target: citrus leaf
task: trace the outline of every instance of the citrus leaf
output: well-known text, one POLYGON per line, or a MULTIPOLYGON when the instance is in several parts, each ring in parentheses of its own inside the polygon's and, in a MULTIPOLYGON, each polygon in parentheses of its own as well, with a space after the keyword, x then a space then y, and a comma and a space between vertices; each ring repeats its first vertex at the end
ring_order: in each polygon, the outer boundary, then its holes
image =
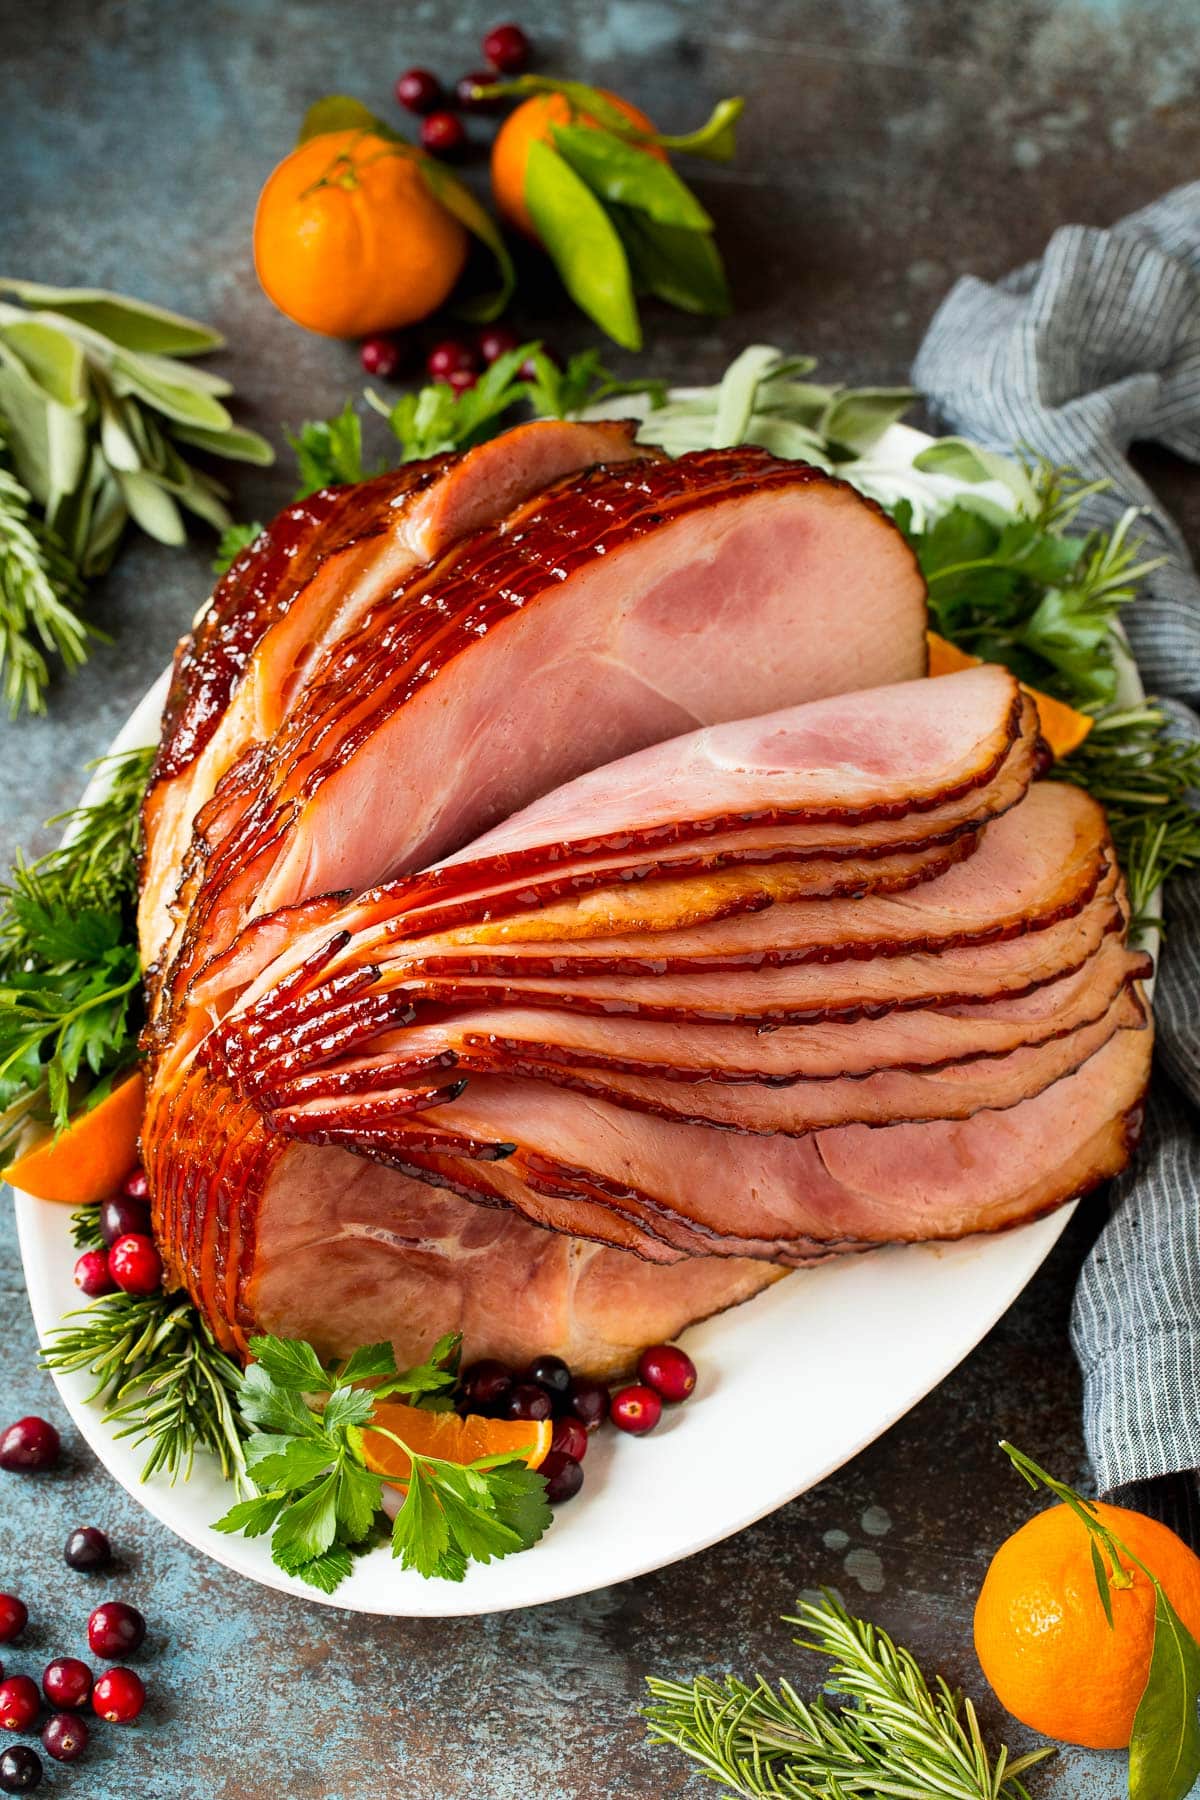
POLYGON ((221 347, 225 341, 219 333, 204 325, 174 312, 104 290, 59 288, 32 282, 0 278, 0 292, 7 292, 34 306, 46 306, 95 330, 124 349, 175 356, 197 355, 221 347))
POLYGON ((657 223, 692 232, 712 231, 712 218, 670 166, 644 149, 610 132, 579 124, 552 126, 554 146, 590 188, 607 201, 633 208, 657 223))
POLYGON ((418 168, 433 197, 463 225, 490 253, 496 264, 499 283, 494 288, 456 302, 453 310, 464 319, 476 322, 486 322, 499 316, 506 308, 514 290, 516 277, 511 257, 496 222, 470 190, 434 158, 420 157, 418 168))
POLYGON ((369 131, 393 140, 398 136, 354 96, 336 94, 323 97, 312 104, 305 113, 297 139, 298 146, 317 136, 350 129, 369 131))
POLYGON ((1108 1576, 1104 1567, 1097 1541, 1093 1536, 1090 1540, 1090 1551, 1093 1570, 1099 1595, 1109 1628, 1114 1629, 1114 1621, 1110 1588, 1108 1576))
POLYGON ((687 312, 708 316, 725 316, 730 310, 730 297, 721 259, 713 238, 706 233, 657 223, 637 212, 622 209, 614 215, 637 288, 687 312))
POLYGON ((1200 1647, 1183 1624, 1160 1585, 1156 1581, 1154 1638, 1148 1679, 1135 1716, 1129 1755, 1129 1800, 1185 1800, 1200 1774, 1200 1647))
POLYGON ((536 140, 530 146, 525 176, 524 197, 538 236, 556 266, 569 295, 592 320, 622 347, 633 350, 641 349, 642 337, 627 257, 616 229, 601 203, 586 184, 554 149, 536 140))
POLYGON ((719 101, 706 123, 694 133, 681 135, 655 134, 652 141, 659 146, 679 153, 695 155, 714 161, 725 162, 732 160, 735 153, 735 126, 744 109, 745 101, 740 96, 719 101))

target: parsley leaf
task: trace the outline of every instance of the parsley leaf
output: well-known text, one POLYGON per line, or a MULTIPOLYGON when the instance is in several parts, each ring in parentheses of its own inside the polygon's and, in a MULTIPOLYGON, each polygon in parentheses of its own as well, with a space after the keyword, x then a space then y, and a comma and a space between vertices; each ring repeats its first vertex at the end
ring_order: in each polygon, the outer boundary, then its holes
MULTIPOLYGON (((398 1373, 391 1344, 364 1345, 340 1365, 323 1363, 311 1344, 266 1335, 250 1340, 254 1360, 240 1377, 238 1402, 243 1420, 254 1429, 245 1445, 245 1467, 260 1493, 231 1507, 215 1528, 256 1537, 270 1531, 273 1560, 287 1572, 330 1593, 351 1569, 351 1553, 372 1539, 382 1507, 383 1477, 367 1465, 362 1440, 381 1393, 402 1394, 412 1404, 451 1406, 461 1350, 461 1336, 449 1333, 437 1342, 423 1365, 398 1373)), ((412 1451, 389 1426, 406 1413, 398 1406, 375 1431, 394 1440, 409 1458, 410 1472, 393 1530, 393 1551, 404 1563, 426 1575, 461 1580, 470 1561, 489 1561, 535 1543, 551 1520, 543 1478, 510 1453, 463 1465, 412 1451)))
POLYGON ((219 575, 224 574, 239 556, 256 541, 263 529, 261 522, 256 521, 247 523, 232 523, 223 528, 212 563, 213 572, 219 575))
POLYGON ((332 419, 305 422, 296 434, 288 434, 288 441, 296 456, 301 485, 295 497, 299 499, 326 486, 358 482, 364 479, 361 420, 354 410, 353 403, 348 399, 342 411, 332 419))

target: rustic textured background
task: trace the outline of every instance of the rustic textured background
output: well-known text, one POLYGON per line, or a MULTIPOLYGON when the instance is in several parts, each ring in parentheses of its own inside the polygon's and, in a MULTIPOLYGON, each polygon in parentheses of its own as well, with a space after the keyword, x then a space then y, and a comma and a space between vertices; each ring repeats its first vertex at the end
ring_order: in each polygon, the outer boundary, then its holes
MULTIPOLYGON (((1065 1336, 1071 1288, 1101 1202, 1079 1217, 1021 1302, 938 1392, 836 1478, 736 1539, 660 1575, 555 1607, 475 1621, 394 1623, 318 1609, 246 1585, 163 1533, 99 1469, 72 1432, 63 1469, 35 1483, 0 1476, 0 1587, 18 1587, 43 1622, 13 1667, 80 1646, 93 1589, 61 1564, 60 1545, 74 1523, 101 1523, 119 1544, 123 1567, 110 1586, 141 1603, 153 1623, 145 1664, 154 1699, 136 1730, 99 1732, 87 1764, 50 1770, 47 1787, 93 1800, 239 1799, 586 1800, 711 1792, 670 1753, 647 1751, 636 1716, 644 1672, 796 1667, 778 1616, 801 1589, 830 1582, 953 1679, 981 1686, 970 1645, 970 1608, 987 1554, 1025 1515, 1027 1499, 992 1447, 1006 1433, 1068 1475, 1080 1473, 1076 1377, 1065 1336)), ((645 364, 670 379, 711 379, 746 340, 814 351, 828 375, 866 382, 903 380, 928 316, 959 273, 997 274, 1035 253, 1059 221, 1107 222, 1197 172, 1200 59, 1191 0, 551 0, 528 0, 520 14, 549 67, 620 88, 668 129, 688 128, 724 93, 750 98, 737 166, 698 174, 732 269, 738 313, 718 326, 659 311, 650 317, 645 364)), ((278 438, 282 425, 333 411, 362 385, 354 349, 307 337, 272 313, 252 277, 248 232, 255 194, 312 97, 347 89, 386 113, 394 74, 416 62, 453 77, 477 65, 479 33, 500 16, 490 4, 168 0, 0 0, 0 165, 5 170, 0 270, 52 282, 115 286, 208 319, 225 331, 244 418, 278 438)), ((115 636, 37 721, 1 725, 0 858, 40 842, 39 821, 77 796, 83 761, 103 748, 156 673, 208 584, 209 543, 176 554, 132 542, 94 600, 95 619, 115 636)), ((10 1231, 0 1245, 0 1342, 9 1390, 1 1412, 63 1414, 40 1374, 10 1231)), ((1053 1800, 1107 1800, 1124 1790, 1120 1759, 1067 1752, 1037 1786, 1053 1800)), ((591 340, 536 283, 518 321, 568 348, 591 340)), ((239 481, 240 512, 265 517, 289 489, 287 467, 239 481)), ((1197 487, 1177 465, 1151 460, 1167 494, 1200 537, 1197 487)), ((803 1432, 806 1385, 838 1380, 836 1367, 796 1370, 795 1411, 778 1429, 803 1432)), ((713 1456, 754 1457, 752 1444, 713 1444, 713 1456)))

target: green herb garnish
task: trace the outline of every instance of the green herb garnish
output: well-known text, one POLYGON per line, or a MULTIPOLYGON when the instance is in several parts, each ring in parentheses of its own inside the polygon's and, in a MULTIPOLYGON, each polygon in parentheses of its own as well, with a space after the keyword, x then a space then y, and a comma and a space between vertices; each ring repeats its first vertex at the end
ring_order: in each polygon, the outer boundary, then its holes
POLYGON ((86 661, 89 631, 79 615, 84 581, 109 567, 128 521, 162 543, 178 545, 186 538, 185 514, 194 514, 220 530, 229 521, 224 487, 190 460, 195 450, 233 460, 268 464, 274 456, 265 439, 234 424, 224 401, 231 385, 189 361, 222 345, 220 335, 179 315, 111 293, 0 280, 0 290, 21 304, 0 301, 0 408, 8 465, 0 476, 0 640, 9 710, 40 710, 50 675, 44 651, 55 652, 69 670, 86 661))
MULTIPOLYGON (((234 1505, 213 1528, 252 1537, 271 1533, 272 1558, 281 1569, 329 1593, 351 1569, 351 1556, 375 1539, 384 1480, 366 1465, 361 1439, 377 1399, 399 1394, 409 1404, 445 1407, 456 1383, 461 1339, 456 1335, 440 1339, 424 1366, 399 1373, 390 1343, 366 1346, 341 1363, 324 1364, 307 1342, 264 1336, 251 1339, 252 1361, 241 1378, 238 1395, 241 1416, 251 1430, 245 1449, 246 1467, 259 1493, 234 1505)), ((413 1467, 392 1530, 393 1555, 426 1577, 462 1580, 470 1561, 487 1562, 531 1546, 551 1522, 544 1480, 516 1454, 488 1457, 466 1466, 413 1452, 391 1430, 371 1426, 406 1452, 413 1467)))
POLYGON ((135 1061, 141 1018, 141 973, 132 924, 141 798, 154 752, 139 749, 110 759, 113 783, 101 799, 50 823, 67 823, 71 840, 30 865, 18 862, 0 893, 0 1150, 6 1150, 25 1123, 32 1119, 63 1128, 70 1113, 73 1085, 86 1075, 98 1083, 88 1096, 93 1103, 108 1091, 109 1078, 135 1061))
POLYGON ((189 1477, 197 1451, 214 1454, 226 1479, 241 1479, 244 1469, 243 1442, 250 1432, 234 1405, 242 1374, 235 1363, 217 1346, 207 1325, 185 1295, 159 1293, 148 1297, 109 1294, 68 1315, 42 1352, 42 1365, 58 1373, 87 1370, 96 1380, 87 1400, 105 1399, 104 1419, 121 1427, 113 1435, 151 1446, 141 1479, 162 1471, 172 1480, 189 1477))
POLYGON ((838 1599, 827 1592, 821 1602, 800 1601, 796 1614, 784 1621, 805 1631, 797 1645, 829 1660, 824 1693, 807 1703, 787 1680, 774 1688, 761 1677, 749 1684, 733 1676, 677 1681, 648 1678, 652 1702, 644 1711, 652 1742, 681 1749, 714 1782, 747 1800, 849 1800, 854 1796, 893 1796, 895 1800, 926 1800, 935 1794, 950 1800, 1029 1800, 1021 1775, 1054 1752, 1047 1747, 1013 1759, 1003 1746, 993 1760, 984 1742, 973 1705, 939 1676, 930 1686, 911 1654, 878 1628, 851 1616, 838 1599))

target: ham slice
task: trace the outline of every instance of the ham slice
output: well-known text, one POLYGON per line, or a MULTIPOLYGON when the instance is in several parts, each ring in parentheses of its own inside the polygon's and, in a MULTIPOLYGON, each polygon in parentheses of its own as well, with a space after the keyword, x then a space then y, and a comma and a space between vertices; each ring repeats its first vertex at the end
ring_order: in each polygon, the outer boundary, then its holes
POLYGON ((224 951, 248 918, 320 893, 364 886, 458 849, 479 831, 579 773, 682 731, 886 679, 915 677, 925 669, 923 583, 906 544, 883 515, 840 482, 758 451, 739 449, 596 473, 560 483, 414 576, 330 654, 271 746, 231 769, 198 819, 195 857, 203 867, 170 980, 177 1000, 204 960, 224 951))
POLYGON ((329 649, 356 626, 369 608, 420 565, 442 556, 454 542, 502 518, 509 510, 565 475, 600 463, 618 464, 653 454, 635 443, 632 426, 624 422, 576 423, 541 421, 522 426, 460 457, 446 456, 411 464, 358 486, 323 490, 283 511, 226 573, 196 631, 181 645, 165 712, 163 736, 143 812, 148 855, 138 910, 143 964, 155 966, 172 934, 170 909, 195 819, 227 771, 251 743, 271 737, 329 649))
POLYGON ((407 1149, 404 1123, 330 1134, 331 1141, 354 1145, 360 1153, 453 1183, 459 1177, 554 1229, 575 1231, 653 1258, 681 1249, 690 1255, 753 1257, 795 1263, 874 1244, 958 1237, 1027 1220, 1087 1190, 1124 1165, 1140 1124, 1141 1098, 1148 1073, 1152 1033, 1142 1029, 1121 1030, 1075 1072, 1015 1107, 977 1112, 968 1120, 873 1127, 857 1124, 797 1137, 736 1134, 652 1117, 546 1085, 480 1077, 451 1106, 422 1115, 420 1127, 446 1127, 446 1150, 407 1149), (505 1132, 516 1147, 504 1162, 467 1164, 448 1147, 455 1131, 483 1140, 505 1132))

